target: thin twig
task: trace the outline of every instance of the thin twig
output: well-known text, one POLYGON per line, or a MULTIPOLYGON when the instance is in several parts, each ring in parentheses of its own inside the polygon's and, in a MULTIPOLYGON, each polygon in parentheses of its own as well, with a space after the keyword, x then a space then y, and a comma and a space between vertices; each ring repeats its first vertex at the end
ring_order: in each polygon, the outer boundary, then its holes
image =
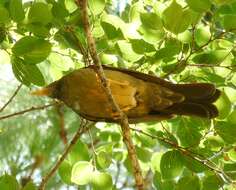
POLYGON ((25 114, 25 113, 33 111, 45 109, 52 106, 53 106, 61 103, 58 102, 54 102, 49 104, 36 107, 33 106, 33 107, 17 112, 7 115, 4 116, 0 116, 0 120, 2 120, 12 117, 25 114))
POLYGON ((195 160, 205 166, 210 170, 216 173, 222 180, 232 183, 233 181, 223 170, 219 168, 212 162, 208 159, 205 158, 201 155, 196 154, 198 153, 193 152, 190 150, 186 148, 180 146, 174 142, 173 142, 170 140, 163 137, 156 136, 137 128, 130 127, 130 129, 137 132, 147 136, 153 139, 156 139, 170 145, 174 148, 175 148, 179 151, 184 155, 187 156, 192 159, 195 160))
MULTIPOLYGON (((163 78, 166 78, 172 74, 181 66, 188 66, 187 61, 188 63, 188 61, 191 57, 191 56, 200 51, 207 46, 212 42, 218 39, 223 38, 221 37, 228 33, 224 31, 222 31, 222 32, 215 36, 214 38, 211 36, 208 41, 197 49, 192 49, 195 47, 192 47, 194 43, 192 41, 191 45, 191 49, 190 52, 186 57, 185 59, 178 60, 178 62, 173 69, 171 69, 168 73, 163 76, 163 78)), ((191 32, 195 32, 195 28, 194 30, 191 32)), ((194 40, 193 36, 192 39, 193 40, 194 40)), ((192 36, 194 35, 193 33, 192 36)))
POLYGON ((86 125, 88 124, 86 121, 85 123, 81 123, 79 128, 78 129, 76 133, 72 139, 69 145, 65 148, 64 152, 57 162, 55 164, 48 173, 43 177, 38 189, 39 190, 44 190, 46 185, 48 181, 55 173, 61 164, 65 159, 68 154, 72 148, 76 143, 77 141, 81 136, 83 134, 89 129, 89 126, 86 125))
POLYGON ((127 117, 119 107, 117 103, 115 102, 106 78, 99 58, 97 53, 96 46, 94 39, 91 32, 87 10, 87 0, 76 0, 77 3, 81 8, 82 19, 85 32, 87 39, 90 54, 94 64, 95 64, 97 68, 95 70, 100 80, 105 93, 106 93, 109 102, 113 112, 119 116, 119 119, 122 131, 123 140, 127 147, 128 151, 129 158, 131 159, 131 164, 132 166, 136 184, 138 190, 143 190, 144 186, 144 181, 142 175, 141 169, 137 158, 135 147, 132 141, 131 134, 129 127, 128 119, 127 117))
POLYGON ((21 83, 16 89, 14 93, 13 94, 9 99, 3 106, 0 110, 1 113, 12 101, 19 91, 21 89, 22 85, 21 83))
POLYGON ((221 68, 225 68, 230 70, 234 70, 232 69, 236 68, 236 65, 229 66, 217 65, 213 64, 215 65, 209 64, 189 64, 186 66, 195 67, 211 67, 212 68, 216 67, 221 68))
POLYGON ((94 143, 93 139, 90 128, 88 131, 88 133, 90 138, 91 144, 93 155, 93 165, 95 169, 97 168, 96 161, 96 157, 97 155, 94 145, 93 141, 94 143))

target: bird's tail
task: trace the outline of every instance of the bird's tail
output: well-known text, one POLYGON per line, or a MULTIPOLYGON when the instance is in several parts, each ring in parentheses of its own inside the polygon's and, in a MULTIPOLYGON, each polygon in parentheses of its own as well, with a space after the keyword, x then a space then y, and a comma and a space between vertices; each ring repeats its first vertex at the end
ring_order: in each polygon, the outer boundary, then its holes
POLYGON ((173 104, 172 106, 164 110, 167 113, 181 115, 189 115, 201 117, 206 118, 214 118, 218 116, 218 111, 216 107, 213 103, 218 99, 221 93, 218 89, 216 89, 214 85, 207 83, 195 83, 191 84, 177 84, 169 86, 170 89, 181 94, 186 98, 183 102, 173 104))

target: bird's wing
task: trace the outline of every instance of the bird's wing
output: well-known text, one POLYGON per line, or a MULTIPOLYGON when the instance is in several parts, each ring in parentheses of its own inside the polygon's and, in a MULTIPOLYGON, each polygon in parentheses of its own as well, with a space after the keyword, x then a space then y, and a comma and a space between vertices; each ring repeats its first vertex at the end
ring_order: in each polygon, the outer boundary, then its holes
MULTIPOLYGON (((112 67, 104 65, 102 65, 103 69, 105 70, 109 70, 118 71, 124 73, 125 73, 134 77, 141 80, 151 82, 157 84, 159 84, 165 86, 174 85, 170 82, 155 76, 150 75, 136 71, 128 69, 122 68, 112 67)), ((97 66, 93 65, 89 65, 91 66, 87 66, 94 69, 97 66)))
MULTIPOLYGON (((220 91, 216 89, 214 84, 206 83, 199 83, 179 84, 175 84, 161 78, 136 71, 131 70, 123 68, 110 67, 110 66, 103 65, 103 68, 109 70, 119 71, 130 75, 141 80, 161 85, 162 86, 170 89, 175 92, 176 92, 185 96, 186 100, 193 101, 191 100, 196 101, 204 99, 206 100, 211 99, 210 103, 211 102, 214 102, 219 97, 220 93, 220 91), (212 97, 216 97, 214 98, 212 100, 212 97)), ((97 66, 92 65, 88 66, 93 68, 97 66)))

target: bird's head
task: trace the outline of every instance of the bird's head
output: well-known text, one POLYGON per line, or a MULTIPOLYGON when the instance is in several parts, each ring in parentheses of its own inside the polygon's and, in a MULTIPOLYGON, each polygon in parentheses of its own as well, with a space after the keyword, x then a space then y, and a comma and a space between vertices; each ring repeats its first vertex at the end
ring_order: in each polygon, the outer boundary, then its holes
POLYGON ((59 81, 56 81, 52 83, 47 86, 37 90, 31 92, 31 95, 42 96, 47 96, 52 98, 61 99, 62 91, 62 80, 57 80, 59 81))

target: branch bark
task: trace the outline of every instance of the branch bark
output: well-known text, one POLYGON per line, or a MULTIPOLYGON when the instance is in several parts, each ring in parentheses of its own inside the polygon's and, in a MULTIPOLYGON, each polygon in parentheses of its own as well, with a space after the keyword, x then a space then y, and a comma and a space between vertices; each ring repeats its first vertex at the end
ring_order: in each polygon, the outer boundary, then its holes
POLYGON ((78 129, 76 133, 72 139, 69 145, 65 148, 64 152, 60 158, 46 175, 43 177, 38 189, 39 190, 44 190, 46 185, 48 181, 55 173, 61 164, 65 159, 68 154, 72 148, 76 143, 77 141, 81 136, 83 134, 89 129, 89 126, 87 126, 87 123, 81 123, 79 128, 78 129))
POLYGON ((117 103, 114 100, 111 90, 108 85, 108 83, 101 64, 99 57, 98 58, 95 42, 91 32, 89 21, 89 19, 87 9, 87 0, 76 0, 78 6, 81 8, 83 24, 85 32, 87 39, 89 51, 92 58, 94 64, 97 66, 96 71, 99 77, 105 93, 106 93, 109 102, 113 112, 117 114, 119 116, 119 120, 122 131, 123 140, 127 147, 129 157, 131 160, 132 167, 135 179, 137 189, 139 190, 143 190, 144 188, 144 182, 140 166, 137 157, 135 147, 131 139, 131 133, 129 127, 128 119, 127 117, 119 107, 117 103))
POLYGON ((9 99, 3 106, 0 110, 1 113, 12 101, 19 91, 21 89, 22 85, 21 83, 16 89, 14 93, 13 94, 9 99))
POLYGON ((210 170, 214 172, 215 172, 215 174, 224 181, 228 182, 233 183, 233 181, 230 176, 229 176, 213 162, 203 156, 188 149, 189 148, 182 147, 177 144, 169 139, 163 137, 159 137, 148 133, 140 129, 136 128, 130 127, 130 129, 137 132, 147 136, 153 139, 156 139, 167 144, 168 144, 179 151, 179 152, 188 157, 196 161, 205 166, 210 170))
POLYGON ((22 115, 28 112, 39 110, 45 109, 52 106, 59 104, 61 103, 58 102, 54 102, 46 105, 35 107, 33 107, 17 112, 7 115, 3 116, 0 116, 0 120, 3 120, 8 118, 13 117, 20 115, 22 115))

